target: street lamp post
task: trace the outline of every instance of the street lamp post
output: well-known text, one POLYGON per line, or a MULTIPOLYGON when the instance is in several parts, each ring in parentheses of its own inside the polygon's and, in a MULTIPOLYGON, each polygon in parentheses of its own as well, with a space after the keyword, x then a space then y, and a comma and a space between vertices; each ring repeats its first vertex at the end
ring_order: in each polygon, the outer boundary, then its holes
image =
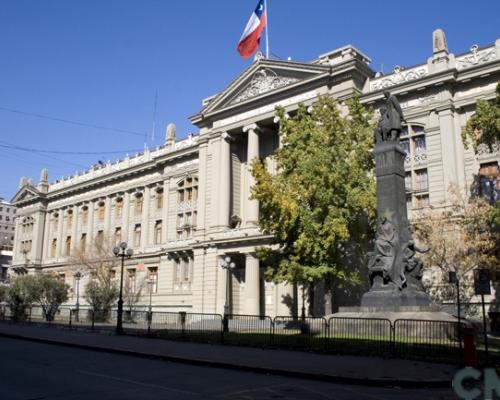
POLYGON ((229 323, 228 318, 229 314, 230 292, 230 286, 231 272, 235 267, 235 263, 231 261, 231 258, 227 255, 221 263, 221 267, 226 270, 226 292, 224 308, 223 327, 223 332, 229 332, 229 323))
POLYGON ((74 272, 73 276, 76 282, 76 294, 77 298, 76 299, 75 322, 79 322, 79 310, 80 306, 79 301, 79 285, 82 274, 80 270, 78 269, 74 272))
POLYGON ((124 262, 125 258, 130 258, 133 254, 132 248, 127 248, 128 246, 126 242, 122 242, 119 246, 114 246, 113 251, 114 255, 121 258, 121 265, 120 284, 118 306, 117 319, 116 334, 124 334, 122 321, 123 315, 123 282, 124 266, 124 262))
POLYGON ((154 279, 150 277, 147 282, 149 287, 149 299, 148 318, 148 333, 150 333, 150 329, 152 321, 152 298, 153 288, 155 281, 154 279))
POLYGON ((449 283, 454 284, 455 284, 456 290, 457 311, 458 325, 457 329, 460 352, 462 349, 462 339, 461 318, 461 314, 460 291, 460 282, 456 272, 454 271, 449 271, 449 283))

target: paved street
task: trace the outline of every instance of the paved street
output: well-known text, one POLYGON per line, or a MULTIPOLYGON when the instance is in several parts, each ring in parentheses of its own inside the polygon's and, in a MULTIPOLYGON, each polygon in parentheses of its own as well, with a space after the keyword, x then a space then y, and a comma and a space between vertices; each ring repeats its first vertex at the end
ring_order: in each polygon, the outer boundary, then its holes
POLYGON ((200 367, 83 350, 11 339, 0 338, 0 399, 5 400, 31 400, 54 399, 74 400, 79 399, 198 399, 196 398, 261 400, 270 399, 296 399, 313 400, 318 399, 353 400, 432 399, 454 399, 451 390, 427 390, 391 389, 333 384, 219 369, 207 367, 200 367))

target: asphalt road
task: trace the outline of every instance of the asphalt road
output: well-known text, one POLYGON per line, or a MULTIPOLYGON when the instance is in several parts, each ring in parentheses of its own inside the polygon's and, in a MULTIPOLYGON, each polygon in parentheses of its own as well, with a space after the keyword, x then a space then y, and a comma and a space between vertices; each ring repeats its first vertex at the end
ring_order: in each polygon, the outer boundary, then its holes
POLYGON ((379 400, 412 399, 441 400, 456 399, 451 390, 439 390, 435 389, 415 390, 392 388, 379 388, 334 384, 206 367, 201 367, 70 348, 11 339, 0 338, 0 400, 34 400, 57 399, 65 400, 96 399, 110 400, 173 399, 177 400, 192 399, 221 399, 242 400, 293 399, 316 400, 330 399, 341 400, 379 400))

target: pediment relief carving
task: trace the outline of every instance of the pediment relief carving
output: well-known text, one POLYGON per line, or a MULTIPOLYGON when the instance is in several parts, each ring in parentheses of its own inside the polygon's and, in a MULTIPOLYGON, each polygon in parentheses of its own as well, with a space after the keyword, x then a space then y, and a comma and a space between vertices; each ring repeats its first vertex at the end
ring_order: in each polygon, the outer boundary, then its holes
POLYGON ((229 104, 236 104, 251 98, 256 97, 267 92, 292 84, 300 80, 294 77, 281 76, 271 69, 267 68, 262 68, 254 73, 248 85, 231 100, 229 104))

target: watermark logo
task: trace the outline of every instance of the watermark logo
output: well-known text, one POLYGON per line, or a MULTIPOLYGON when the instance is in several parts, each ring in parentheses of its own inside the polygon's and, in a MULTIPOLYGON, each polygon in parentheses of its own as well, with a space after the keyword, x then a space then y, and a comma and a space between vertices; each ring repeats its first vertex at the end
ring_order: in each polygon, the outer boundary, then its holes
POLYGON ((500 399, 500 380, 494 368, 487 368, 482 371, 470 367, 466 367, 457 372, 454 377, 452 383, 453 388, 459 399, 468 400, 489 400, 500 399))

